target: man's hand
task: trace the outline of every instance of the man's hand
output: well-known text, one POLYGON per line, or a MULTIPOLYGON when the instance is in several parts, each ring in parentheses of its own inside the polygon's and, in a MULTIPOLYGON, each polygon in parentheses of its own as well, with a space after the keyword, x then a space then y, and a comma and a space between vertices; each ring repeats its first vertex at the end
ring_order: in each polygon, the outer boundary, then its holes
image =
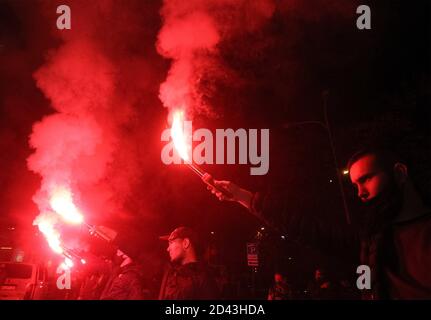
POLYGON ((214 180, 211 175, 207 173, 201 179, 207 184, 207 189, 211 191, 220 201, 235 201, 246 207, 249 210, 251 206, 251 200, 253 195, 250 191, 241 188, 235 184, 230 181, 224 181, 214 180), (217 189, 225 190, 233 196, 227 197, 225 193, 224 193, 217 189))
POLYGON ((237 194, 239 187, 231 182, 229 181, 224 181, 214 180, 210 174, 206 173, 205 174, 202 178, 202 179, 207 185, 207 189, 211 191, 220 201, 237 201, 237 200, 235 196, 237 194), (225 190, 226 191, 232 195, 231 197, 226 196, 226 193, 221 192, 221 190, 225 190))

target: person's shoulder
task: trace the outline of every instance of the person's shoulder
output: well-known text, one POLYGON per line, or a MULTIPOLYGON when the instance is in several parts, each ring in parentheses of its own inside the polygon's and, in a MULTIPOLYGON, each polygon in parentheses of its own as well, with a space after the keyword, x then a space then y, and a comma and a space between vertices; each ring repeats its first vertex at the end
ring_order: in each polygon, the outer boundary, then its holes
POLYGON ((429 224, 431 224, 431 212, 429 212, 423 216, 423 219, 429 224))
POLYGON ((413 219, 400 224, 401 227, 405 226, 408 227, 413 227, 417 226, 428 229, 428 231, 431 227, 431 212, 427 212, 429 213, 424 214, 413 219))
POLYGON ((142 267, 141 265, 133 264, 132 264, 123 268, 120 273, 124 278, 124 276, 129 277, 141 277, 143 272, 142 267))
POLYGON ((430 213, 426 215, 421 220, 419 223, 422 225, 422 230, 423 234, 427 235, 428 239, 431 239, 431 213, 430 213))
POLYGON ((206 263, 201 261, 194 263, 194 271, 199 275, 205 278, 215 278, 216 276, 216 272, 215 268, 212 267, 206 263))
POLYGON ((210 268, 205 262, 201 261, 197 261, 190 264, 190 267, 194 270, 200 272, 207 272, 211 269, 210 268))

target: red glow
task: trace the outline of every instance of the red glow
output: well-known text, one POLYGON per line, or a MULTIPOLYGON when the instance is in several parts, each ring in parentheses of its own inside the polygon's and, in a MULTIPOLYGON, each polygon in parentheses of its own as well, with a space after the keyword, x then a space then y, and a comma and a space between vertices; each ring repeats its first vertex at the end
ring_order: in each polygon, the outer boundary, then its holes
POLYGON ((64 270, 68 270, 72 268, 74 265, 73 261, 71 259, 67 258, 65 258, 65 260, 60 264, 60 268, 64 270))
MULTIPOLYGON (((51 194, 49 201, 50 206, 53 211, 48 210, 42 213, 34 220, 33 224, 38 226, 39 229, 45 237, 50 247, 55 253, 60 254, 64 251, 62 247, 61 236, 57 225, 62 222, 66 222, 75 224, 79 224, 83 222, 83 216, 79 211, 73 202, 70 190, 64 187, 56 187, 51 194)), ((71 266, 69 261, 66 265, 71 266)))
POLYGON ((68 189, 64 188, 57 188, 53 193, 50 200, 50 204, 53 210, 61 216, 65 221, 70 223, 79 224, 83 222, 83 216, 76 207, 73 202, 71 193, 68 189))
POLYGON ((62 254, 64 250, 61 248, 60 233, 56 230, 55 226, 57 219, 54 213, 50 212, 46 212, 41 214, 34 220, 33 224, 38 226, 39 229, 45 237, 50 247, 55 253, 62 254))
POLYGON ((174 145, 177 151, 181 158, 187 162, 190 162, 189 154, 191 147, 190 145, 187 145, 187 138, 185 135, 183 126, 184 122, 184 113, 182 110, 178 110, 173 113, 173 118, 171 130, 171 134, 174 145))

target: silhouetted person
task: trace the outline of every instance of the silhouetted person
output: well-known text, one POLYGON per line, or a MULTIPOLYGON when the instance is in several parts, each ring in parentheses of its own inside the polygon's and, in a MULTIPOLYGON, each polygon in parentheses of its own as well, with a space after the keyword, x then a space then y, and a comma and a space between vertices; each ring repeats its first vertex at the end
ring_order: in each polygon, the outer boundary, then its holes
POLYGON ((293 298, 293 294, 285 276, 278 272, 274 274, 274 284, 269 288, 268 293, 267 300, 289 300, 293 298))
POLYGON ((307 290, 309 294, 311 299, 316 300, 326 300, 333 299, 337 298, 336 293, 336 289, 334 286, 333 281, 332 283, 327 275, 327 271, 321 268, 317 268, 314 273, 314 279, 309 284, 307 290))
POLYGON ((119 258, 114 261, 114 266, 112 273, 100 298, 102 300, 143 300, 142 275, 142 267, 138 264, 134 263, 134 261, 120 250, 117 250, 117 257, 119 258))
POLYGON ((102 300, 143 300, 143 285, 142 266, 139 262, 140 248, 140 242, 137 236, 133 237, 127 234, 121 235, 115 240, 118 247, 112 259, 112 270, 110 278, 109 278, 100 298, 102 300))

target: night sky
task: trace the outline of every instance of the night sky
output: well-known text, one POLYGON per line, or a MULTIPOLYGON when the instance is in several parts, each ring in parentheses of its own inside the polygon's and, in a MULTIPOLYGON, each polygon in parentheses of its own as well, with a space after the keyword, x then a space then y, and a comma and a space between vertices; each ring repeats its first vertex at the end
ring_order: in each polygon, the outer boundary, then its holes
MULTIPOLYGON (((324 121, 323 95, 327 94, 327 112, 340 171, 353 151, 370 141, 381 140, 406 149, 426 160, 430 130, 430 1, 317 1, 281 0, 262 1, 262 5, 251 9, 242 1, 221 4, 200 8, 199 1, 189 1, 189 8, 172 5, 171 10, 194 10, 194 6, 212 18, 219 32, 217 43, 199 51, 191 62, 195 104, 189 110, 195 128, 270 128, 270 170, 267 176, 249 176, 249 165, 203 165, 205 169, 219 179, 231 180, 251 190, 263 190, 269 185, 283 188, 291 201, 291 209, 307 215, 317 215, 343 227, 345 220, 328 134, 320 125, 299 123, 306 121, 324 121), (369 4, 372 14, 372 30, 356 29, 356 9, 359 4, 369 4)), ((175 57, 175 48, 162 56, 163 36, 160 31, 169 21, 169 2, 153 1, 101 1, 94 5, 85 1, 1 1, 0 6, 0 207, 3 228, 14 224, 21 230, 20 239, 27 239, 39 209, 31 199, 41 185, 41 174, 29 170, 27 159, 36 151, 28 143, 34 124, 56 113, 81 119, 94 118, 102 129, 102 142, 95 145, 95 150, 106 158, 80 158, 70 171, 79 175, 75 186, 81 193, 79 203, 91 223, 108 225, 119 230, 138 229, 148 250, 164 255, 164 244, 159 243, 156 236, 168 232, 178 225, 191 225, 208 238, 212 230, 221 252, 222 264, 233 265, 245 264, 245 245, 262 225, 237 204, 219 202, 208 193, 199 178, 183 166, 166 166, 160 161, 161 133, 168 125, 168 111, 159 97, 159 86, 166 80, 175 57), (62 2, 70 4, 72 12, 72 31, 55 30, 56 7, 62 2), (69 68, 72 76, 63 76, 61 72, 69 68), (93 172, 97 178, 87 179, 93 172)), ((56 123, 39 144, 41 152, 54 153, 50 146, 62 136, 63 125, 56 123)), ((344 177, 344 186, 352 216, 355 212, 355 200, 348 179, 344 177)), ((279 246, 299 260, 300 245, 290 242, 279 246)), ((280 235, 268 233, 267 241, 276 253, 280 235)))

